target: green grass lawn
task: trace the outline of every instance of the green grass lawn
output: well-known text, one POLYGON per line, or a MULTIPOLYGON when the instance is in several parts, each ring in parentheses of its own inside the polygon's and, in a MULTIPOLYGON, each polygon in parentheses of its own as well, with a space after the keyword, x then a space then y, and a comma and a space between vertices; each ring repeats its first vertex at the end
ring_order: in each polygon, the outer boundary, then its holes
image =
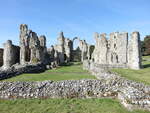
POLYGON ((118 73, 118 74, 131 80, 137 81, 138 82, 142 82, 146 84, 150 85, 150 56, 144 56, 143 59, 142 64, 143 68, 139 70, 125 69, 112 69, 111 71, 118 73))
POLYGON ((82 65, 79 63, 74 63, 73 65, 67 66, 63 66, 56 69, 50 70, 48 70, 42 73, 28 74, 24 74, 14 77, 4 80, 5 81, 37 81, 52 80, 56 81, 63 80, 72 80, 87 79, 96 79, 95 76, 91 75, 89 72, 82 69, 82 65))
POLYGON ((150 113, 150 112, 146 111, 138 110, 130 112, 120 104, 117 100, 107 99, 44 99, 46 100, 38 99, 19 99, 15 100, 0 100, 0 113, 150 113))
MULTIPOLYGON (((150 113, 150 112, 146 111, 139 110, 129 111, 121 105, 119 101, 114 99, 108 99, 104 98, 106 99, 26 99, 6 100, 0 100, 0 113, 150 113)), ((78 63, 73 64, 75 65, 67 66, 63 66, 58 68, 54 70, 48 70, 43 73, 35 74, 23 74, 3 81, 36 81, 51 80, 55 80, 55 81, 59 80, 80 79, 87 79, 85 78, 92 79, 96 79, 95 77, 91 75, 86 71, 82 70, 82 65, 78 63)), ((116 69, 113 71, 117 72, 130 79, 140 81, 149 84, 150 80, 150 66, 149 68, 150 61, 146 60, 150 58, 148 57, 144 57, 147 59, 143 61, 145 68, 140 70, 119 69, 116 69)))

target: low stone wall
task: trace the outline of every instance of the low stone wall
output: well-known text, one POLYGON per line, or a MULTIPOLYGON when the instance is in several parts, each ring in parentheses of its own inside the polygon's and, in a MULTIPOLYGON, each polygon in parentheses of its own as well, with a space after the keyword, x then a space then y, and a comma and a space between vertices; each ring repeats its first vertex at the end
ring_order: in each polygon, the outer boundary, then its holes
POLYGON ((87 69, 91 68, 96 67, 100 68, 98 67, 105 69, 118 68, 122 68, 127 69, 128 68, 127 64, 99 64, 93 63, 93 62, 88 60, 84 60, 83 63, 84 64, 83 69, 89 70, 87 69), (90 67, 89 68, 89 66, 90 66, 90 67))
POLYGON ((116 89, 115 89, 109 85, 107 85, 99 80, 67 80, 65 81, 60 81, 56 82, 52 81, 34 82, 0 82, 0 98, 4 99, 21 98, 89 98, 93 97, 93 98, 109 96, 117 96, 116 89))
POLYGON ((130 81, 118 80, 119 79, 111 81, 95 80, 71 80, 61 81, 53 82, 55 81, 29 82, 0 82, 0 98, 3 99, 7 99, 26 98, 98 98, 107 97, 118 98, 124 106, 128 108, 129 109, 138 108, 142 108, 150 110, 150 88, 149 86, 145 86, 142 84, 134 83, 130 81))
POLYGON ((0 48, 0 68, 3 64, 3 49, 0 48))
POLYGON ((18 64, 14 65, 10 68, 7 70, 3 70, 3 67, 0 68, 0 80, 6 79, 11 77, 19 75, 25 73, 39 73, 45 71, 46 69, 45 65, 39 64, 38 64, 32 65, 34 64, 30 65, 31 64, 25 65, 21 65, 18 64))
POLYGON ((94 75, 100 80, 111 86, 112 84, 112 87, 116 88, 118 96, 118 98, 124 106, 128 108, 129 109, 134 109, 138 108, 144 109, 142 108, 150 110, 150 86, 146 85, 145 85, 142 83, 138 83, 131 80, 127 80, 126 78, 122 77, 121 77, 115 73, 108 71, 108 67, 101 67, 101 66, 88 61, 84 61, 83 64, 83 68, 89 71, 94 75))

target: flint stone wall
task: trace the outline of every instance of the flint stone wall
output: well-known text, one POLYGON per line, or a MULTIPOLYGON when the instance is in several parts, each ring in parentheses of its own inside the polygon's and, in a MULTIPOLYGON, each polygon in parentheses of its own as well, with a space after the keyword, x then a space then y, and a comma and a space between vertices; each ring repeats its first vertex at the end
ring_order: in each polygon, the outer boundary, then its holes
POLYGON ((0 48, 0 66, 4 65, 3 64, 3 49, 0 48))
POLYGON ((135 107, 149 109, 150 107, 150 95, 148 95, 150 92, 150 86, 145 86, 142 84, 137 83, 130 81, 126 81, 123 79, 115 79, 111 81, 108 80, 107 82, 103 80, 74 80, 56 81, 58 82, 50 81, 46 81, 38 82, 40 81, 34 82, 0 82, 0 98, 3 99, 7 99, 26 98, 94 98, 111 97, 120 99, 123 105, 124 105, 129 108, 133 108, 133 106, 135 107))
POLYGON ((117 96, 119 100, 120 100, 123 105, 129 109, 133 109, 138 108, 138 109, 140 108, 150 110, 150 86, 146 85, 145 85, 142 83, 138 83, 131 80, 128 80, 123 77, 120 77, 117 73, 113 73, 109 71, 108 72, 108 68, 102 66, 94 63, 87 60, 83 62, 83 67, 84 69, 89 71, 99 79, 99 80, 104 82, 110 87, 116 88, 117 92, 116 90, 118 96, 117 96))

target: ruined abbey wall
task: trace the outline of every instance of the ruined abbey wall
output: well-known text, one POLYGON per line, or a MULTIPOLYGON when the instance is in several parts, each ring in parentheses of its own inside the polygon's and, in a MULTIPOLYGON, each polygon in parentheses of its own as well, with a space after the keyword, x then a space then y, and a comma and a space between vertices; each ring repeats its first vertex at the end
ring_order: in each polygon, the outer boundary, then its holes
POLYGON ((43 35, 39 37, 38 37, 36 33, 31 30, 28 30, 28 26, 24 24, 20 25, 20 64, 25 65, 23 64, 30 63, 44 62, 44 57, 46 56, 44 56, 46 52, 46 37, 43 35))
POLYGON ((54 68, 61 64, 68 62, 69 62, 72 60, 73 42, 68 38, 64 37, 63 32, 60 33, 58 39, 58 44, 50 47, 52 48, 47 48, 46 45, 46 38, 44 35, 38 36, 35 31, 34 33, 32 30, 28 29, 28 26, 25 24, 21 24, 20 27, 20 33, 19 37, 20 43, 19 41, 19 46, 13 45, 12 41, 10 40, 7 41, 4 45, 4 53, 1 49, 0 52, 0 66, 2 66, 2 68, 0 69, 7 70, 8 70, 13 67, 14 67, 15 69, 16 65, 25 66, 37 64, 42 64, 48 68, 49 69, 54 68))
POLYGON ((128 33, 124 32, 125 33, 121 33, 117 32, 111 33, 109 38, 107 38, 107 36, 104 32, 103 34, 95 33, 95 38, 96 42, 95 46, 88 44, 85 40, 81 40, 76 37, 72 40, 69 39, 64 36, 63 32, 60 32, 58 37, 57 39, 58 43, 50 48, 46 48, 46 37, 43 35, 39 36, 34 32, 27 28, 29 27, 25 24, 21 24, 20 27, 20 33, 19 37, 20 41, 19 46, 13 45, 12 41, 8 40, 4 45, 4 52, 0 51, 2 57, 2 52, 3 54, 3 59, 1 56, 1 66, 2 64, 2 58, 3 60, 3 64, 2 69, 6 70, 10 68, 16 64, 21 65, 31 65, 35 64, 40 63, 44 65, 49 69, 55 67, 56 67, 61 64, 68 62, 73 61, 73 57, 76 58, 74 55, 77 55, 77 58, 80 57, 81 61, 88 60, 93 62, 97 64, 100 64, 107 67, 119 67, 135 69, 139 69, 141 68, 140 35, 138 32, 135 32, 131 33, 131 37, 129 41, 129 38, 128 33), (73 40, 78 39, 79 43, 79 51, 75 51, 80 53, 72 54, 74 53, 73 48, 73 40))
POLYGON ((106 36, 106 34, 101 34, 95 33, 95 37, 96 43, 94 51, 92 55, 92 61, 98 64, 108 65, 112 65, 113 67, 118 66, 120 66, 133 69, 140 69, 141 67, 141 61, 140 44, 140 36, 138 32, 133 32, 131 35, 131 37, 129 41, 128 34, 129 33, 124 33, 114 32, 116 33, 111 33, 109 39, 106 36))
POLYGON ((58 39, 57 37, 58 43, 58 44, 54 46, 54 50, 58 52, 58 58, 60 63, 63 63, 71 61, 71 53, 73 50, 73 44, 72 40, 71 40, 68 38, 64 37, 64 36, 63 32, 60 32, 58 39))

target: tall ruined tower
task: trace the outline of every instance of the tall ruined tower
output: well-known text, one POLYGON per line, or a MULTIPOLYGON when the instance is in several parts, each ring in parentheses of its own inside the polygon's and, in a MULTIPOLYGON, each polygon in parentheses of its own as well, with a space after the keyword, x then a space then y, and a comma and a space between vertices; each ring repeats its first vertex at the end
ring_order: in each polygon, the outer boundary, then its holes
POLYGON ((26 60, 28 60, 27 56, 29 45, 29 41, 28 30, 28 26, 25 24, 21 24, 20 27, 20 64, 22 64, 22 65, 26 63, 26 60))
POLYGON ((63 32, 60 32, 59 35, 58 39, 57 37, 58 43, 57 50, 59 54, 59 57, 58 55, 60 62, 60 63, 64 63, 64 51, 65 47, 64 49, 65 40, 63 32))
POLYGON ((28 26, 25 24, 21 24, 20 27, 20 64, 23 65, 27 63, 33 64, 36 63, 41 62, 39 63, 44 63, 45 59, 44 60, 46 52, 47 51, 46 48, 47 50, 46 45, 46 37, 43 35, 39 37, 38 37, 36 33, 31 30, 28 30, 28 26))
POLYGON ((38 38, 40 42, 40 50, 39 48, 40 54, 39 59, 41 62, 45 62, 46 60, 47 47, 46 46, 46 37, 43 35, 42 35, 38 38))
POLYGON ((9 40, 4 44, 4 48, 3 63, 3 69, 6 70, 8 69, 13 65, 19 62, 19 47, 14 45, 13 45, 11 40, 9 40))
POLYGON ((134 69, 140 69, 141 67, 141 49, 140 40, 140 36, 139 32, 134 32, 131 34, 131 38, 129 43, 128 52, 128 64, 129 68, 134 69))

